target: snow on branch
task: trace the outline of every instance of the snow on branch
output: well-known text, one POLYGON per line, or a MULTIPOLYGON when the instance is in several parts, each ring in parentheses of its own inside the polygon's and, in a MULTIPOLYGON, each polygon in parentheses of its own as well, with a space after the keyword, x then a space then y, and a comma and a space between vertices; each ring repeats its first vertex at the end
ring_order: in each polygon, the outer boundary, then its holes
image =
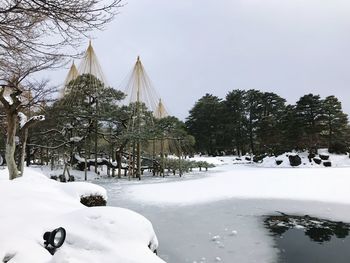
POLYGON ((26 115, 24 113, 20 112, 18 113, 20 128, 22 129, 23 126, 27 123, 28 119, 26 115))
POLYGON ((75 137, 71 137, 70 140, 72 142, 79 142, 84 139, 82 138, 84 137, 79 137, 77 136, 75 137))
POLYGON ((20 120, 20 129, 22 130, 27 128, 33 124, 37 122, 43 121, 45 120, 45 116, 43 115, 37 115, 32 117, 27 120, 27 116, 24 113, 20 112, 19 111, 18 116, 20 120))

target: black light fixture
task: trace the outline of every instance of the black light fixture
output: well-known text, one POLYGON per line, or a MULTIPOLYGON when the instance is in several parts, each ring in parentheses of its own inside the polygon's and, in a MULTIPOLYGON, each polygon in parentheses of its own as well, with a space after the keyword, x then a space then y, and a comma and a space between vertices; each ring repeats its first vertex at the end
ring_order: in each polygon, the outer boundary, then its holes
POLYGON ((43 238, 45 240, 44 244, 46 249, 53 255, 56 251, 56 249, 62 246, 65 240, 66 236, 66 231, 64 228, 60 227, 50 232, 46 232, 44 233, 43 238))

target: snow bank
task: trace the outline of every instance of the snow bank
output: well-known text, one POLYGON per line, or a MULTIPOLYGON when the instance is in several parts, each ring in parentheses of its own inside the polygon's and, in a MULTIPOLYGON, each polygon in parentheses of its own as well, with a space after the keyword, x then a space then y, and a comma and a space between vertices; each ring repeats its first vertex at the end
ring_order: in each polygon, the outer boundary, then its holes
POLYGON ((14 257, 8 262, 33 262, 38 263, 45 262, 68 262, 72 263, 101 262, 121 262, 125 263, 148 262, 164 262, 159 258, 147 247, 150 243, 153 249, 159 245, 151 223, 141 215, 126 209, 110 207, 100 207, 88 208, 79 203, 80 196, 95 194, 106 196, 105 188, 92 184, 79 182, 62 184, 49 179, 40 173, 28 168, 24 177, 9 181, 7 177, 7 170, 0 170, 0 262, 6 257, 14 257), (44 232, 53 230, 58 227, 64 227, 67 232, 66 241, 53 257, 43 246, 43 236, 44 232))
POLYGON ((291 167, 288 156, 293 155, 298 155, 301 159, 301 165, 297 167, 317 168, 321 168, 325 167, 323 163, 326 162, 330 162, 332 167, 350 167, 350 159, 348 154, 333 154, 329 153, 327 149, 318 149, 318 155, 314 158, 320 160, 320 164, 317 164, 313 157, 310 163, 308 156, 309 156, 308 152, 288 152, 278 156, 265 157, 260 165, 259 163, 258 166, 265 167, 280 167, 282 168, 291 167), (321 160, 320 155, 330 156, 328 160, 321 160), (281 164, 277 165, 277 163, 278 162, 281 164))
POLYGON ((268 168, 260 168, 245 166, 236 166, 232 169, 231 165, 231 170, 213 173, 204 178, 194 180, 180 181, 168 183, 162 183, 143 185, 135 185, 128 187, 127 197, 138 202, 142 202, 158 204, 172 204, 187 205, 222 200, 230 198, 255 199, 282 199, 312 201, 331 202, 350 204, 350 193, 349 189, 350 181, 350 168, 313 169, 309 169, 301 168, 297 169, 289 168, 282 169, 268 168))
POLYGON ((251 158, 249 155, 238 157, 240 156, 216 156, 218 157, 202 156, 196 155, 193 157, 188 159, 188 160, 193 161, 203 161, 207 162, 216 166, 226 165, 237 164, 246 164, 251 163, 251 158))

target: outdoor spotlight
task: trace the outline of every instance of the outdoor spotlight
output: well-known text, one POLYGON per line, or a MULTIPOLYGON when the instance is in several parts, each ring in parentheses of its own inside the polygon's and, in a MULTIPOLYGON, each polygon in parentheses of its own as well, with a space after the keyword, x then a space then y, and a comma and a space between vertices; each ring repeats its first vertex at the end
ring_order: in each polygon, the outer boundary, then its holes
POLYGON ((46 232, 44 233, 43 238, 45 240, 44 244, 46 249, 53 255, 56 251, 56 249, 62 246, 65 240, 66 236, 66 231, 64 228, 60 227, 50 232, 46 232))

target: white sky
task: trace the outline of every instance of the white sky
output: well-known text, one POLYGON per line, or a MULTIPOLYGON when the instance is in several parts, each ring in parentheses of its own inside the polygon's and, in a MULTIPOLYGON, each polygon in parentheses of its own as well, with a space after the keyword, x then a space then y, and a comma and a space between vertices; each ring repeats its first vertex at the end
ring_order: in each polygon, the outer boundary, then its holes
MULTIPOLYGON (((310 92, 322 96, 335 95, 342 101, 345 112, 350 113, 350 104, 348 100, 350 93, 350 0, 178 0, 174 1, 156 0, 128 0, 127 4, 113 22, 107 25, 106 30, 93 35, 93 45, 108 81, 111 86, 118 88, 125 80, 139 55, 154 85, 171 114, 184 120, 188 116, 188 112, 195 102, 206 93, 211 93, 222 98, 232 89, 255 89, 274 92, 287 99, 289 103, 294 103, 299 97, 310 92)), ((55 84, 63 83, 68 70, 63 70, 50 74, 55 84)), ((87 47, 88 39, 82 46, 82 51, 87 47)))

